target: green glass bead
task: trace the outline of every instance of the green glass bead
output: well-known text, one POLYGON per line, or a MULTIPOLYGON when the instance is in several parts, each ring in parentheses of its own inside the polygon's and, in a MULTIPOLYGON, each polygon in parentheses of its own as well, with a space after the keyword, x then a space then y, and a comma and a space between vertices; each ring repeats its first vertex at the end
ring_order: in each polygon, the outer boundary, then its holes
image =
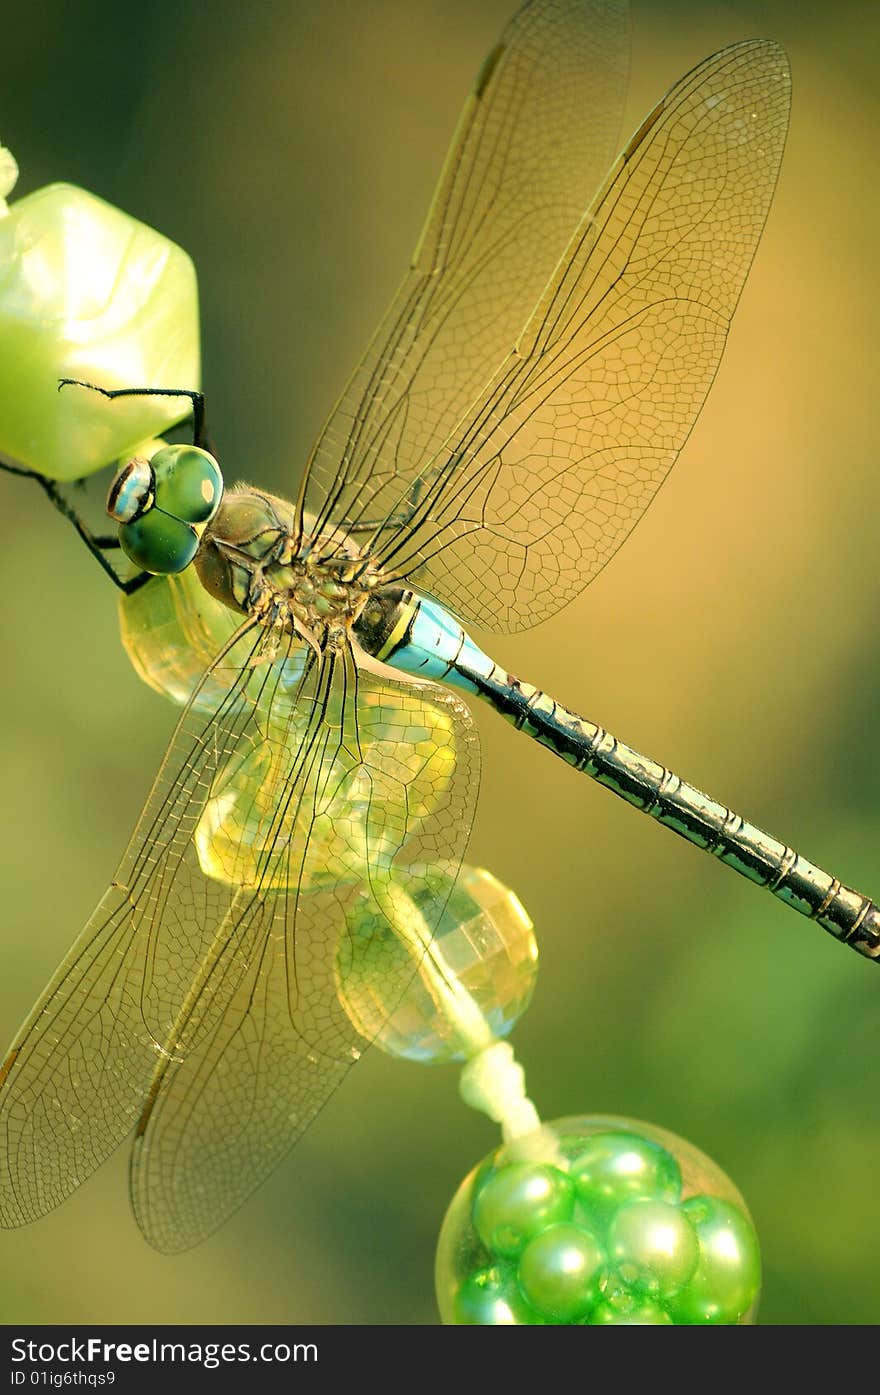
POLYGON ((627 1302, 602 1302, 586 1319, 587 1325, 673 1325, 672 1319, 660 1304, 647 1298, 630 1295, 627 1302))
POLYGON ((0 454, 61 482, 87 476, 130 452, 145 437, 161 434, 190 411, 187 398, 135 397, 112 400, 74 386, 58 391, 59 378, 79 379, 109 390, 145 386, 198 388, 200 375, 197 285, 193 264, 185 252, 160 234, 81 188, 54 183, 15 201, 0 222, 0 398, 4 407, 0 427, 0 454))
POLYGON ((476 1193, 473 1204, 473 1222, 478 1236, 487 1249, 502 1257, 516 1258, 531 1239, 553 1223, 571 1220, 574 1208, 574 1189, 570 1179, 552 1165, 523 1162, 508 1164, 492 1171, 476 1193))
POLYGON ((216 461, 209 453, 194 446, 174 445, 164 447, 153 456, 150 462, 155 479, 156 506, 184 522, 195 525, 204 524, 212 518, 219 507, 223 492, 222 475, 216 461))
POLYGON ((681 1207, 698 1236, 700 1256, 697 1271, 669 1305, 674 1323, 732 1325, 739 1321, 756 1300, 761 1285, 761 1264, 757 1236, 748 1218, 734 1203, 703 1195, 690 1198, 681 1207))
POLYGON ((601 1284, 606 1272, 606 1254, 597 1237, 588 1229, 569 1223, 557 1223, 549 1226, 527 1244, 520 1257, 518 1275, 521 1290, 528 1303, 542 1316, 557 1324, 571 1323, 583 1318, 597 1305, 601 1296, 601 1284))
POLYGON ((456 1296, 454 1306, 454 1322, 459 1325, 541 1325, 543 1320, 525 1301, 519 1289, 514 1271, 511 1266, 495 1265, 475 1271, 466 1277, 456 1296))
POLYGON ((590 1223, 604 1225, 621 1205, 640 1199, 654 1199, 672 1203, 679 1199, 681 1192, 681 1170, 674 1156, 659 1144, 631 1132, 600 1132, 587 1139, 570 1165, 579 1200, 590 1223))
POLYGON ((119 527, 119 542, 124 552, 139 567, 156 575, 181 572, 192 562, 199 545, 199 539, 192 527, 156 508, 152 508, 137 520, 119 527))
POLYGON ((608 1235, 608 1254, 616 1275, 628 1288, 657 1297, 667 1297, 682 1288, 695 1273, 699 1259, 699 1246, 696 1231, 682 1209, 662 1201, 638 1200, 618 1209, 611 1222, 608 1235))

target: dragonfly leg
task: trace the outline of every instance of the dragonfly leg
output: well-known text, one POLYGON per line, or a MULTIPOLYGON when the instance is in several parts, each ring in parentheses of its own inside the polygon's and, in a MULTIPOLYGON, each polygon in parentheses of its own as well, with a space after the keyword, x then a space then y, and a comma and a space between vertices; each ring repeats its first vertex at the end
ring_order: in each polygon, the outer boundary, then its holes
POLYGON ((67 386, 77 386, 99 393, 111 400, 123 397, 142 396, 187 397, 191 402, 193 418, 193 444, 198 447, 208 449, 208 437, 205 426, 205 399, 202 393, 194 390, 182 389, 140 387, 109 390, 85 381, 63 378, 58 381, 58 391, 67 386))
POLYGON ((61 492, 57 482, 38 472, 0 459, 0 468, 20 477, 33 479, 43 490, 55 508, 71 523, 89 551, 118 588, 126 594, 131 594, 142 586, 150 577, 149 573, 144 572, 127 579, 120 577, 103 553, 119 547, 118 538, 112 535, 94 534, 61 492))

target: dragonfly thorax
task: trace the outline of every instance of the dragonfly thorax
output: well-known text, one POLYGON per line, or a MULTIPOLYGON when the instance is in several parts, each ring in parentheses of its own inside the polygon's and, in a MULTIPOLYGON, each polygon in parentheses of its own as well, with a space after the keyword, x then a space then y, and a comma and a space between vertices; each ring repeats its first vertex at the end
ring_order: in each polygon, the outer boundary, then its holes
POLYGON ((375 571, 346 537, 312 537, 297 527, 295 506, 285 500, 252 488, 240 487, 226 492, 220 510, 206 531, 194 564, 204 588, 223 604, 246 615, 261 614, 288 621, 302 636, 323 645, 329 634, 355 625, 378 581, 375 571))

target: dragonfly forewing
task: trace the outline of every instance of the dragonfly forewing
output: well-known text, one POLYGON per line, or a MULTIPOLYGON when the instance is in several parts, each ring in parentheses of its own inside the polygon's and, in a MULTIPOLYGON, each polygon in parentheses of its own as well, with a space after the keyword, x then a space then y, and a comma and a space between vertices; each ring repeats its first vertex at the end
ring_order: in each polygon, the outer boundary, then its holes
POLYGON ((459 120, 428 216, 404 281, 330 417, 312 454, 303 495, 303 509, 322 527, 329 518, 352 529, 376 532, 386 520, 407 518, 417 498, 416 479, 421 465, 433 458, 514 343, 617 149, 628 65, 628 7, 624 0, 535 0, 513 17, 482 67, 459 120))
MULTIPOLYGON (((161 1249, 181 1249, 203 1237, 240 1204, 300 1135, 365 1045, 339 999, 337 961, 349 906, 370 898, 392 944, 385 887, 397 874, 420 886, 418 867, 458 865, 467 840, 477 783, 477 745, 466 709, 454 695, 360 671, 348 646, 304 665, 296 692, 289 688, 289 671, 301 642, 250 624, 251 656, 230 686, 222 683, 224 652, 192 694, 117 878, 15 1041, 0 1074, 0 1216, 6 1226, 28 1222, 60 1203, 137 1126, 132 1196, 145 1234, 161 1249), (199 698, 214 683, 222 693, 207 719, 199 698)), ((418 957, 378 951, 385 1000, 392 1007, 418 968, 418 957)))
POLYGON ((574 598, 612 556, 655 496, 692 428, 718 367, 728 328, 763 229, 782 157, 790 103, 790 77, 785 53, 774 43, 750 40, 711 56, 680 81, 641 126, 613 167, 598 198, 582 220, 514 349, 438 457, 416 468, 413 479, 418 501, 408 521, 382 535, 376 552, 378 564, 442 600, 458 614, 495 631, 534 626, 574 598))

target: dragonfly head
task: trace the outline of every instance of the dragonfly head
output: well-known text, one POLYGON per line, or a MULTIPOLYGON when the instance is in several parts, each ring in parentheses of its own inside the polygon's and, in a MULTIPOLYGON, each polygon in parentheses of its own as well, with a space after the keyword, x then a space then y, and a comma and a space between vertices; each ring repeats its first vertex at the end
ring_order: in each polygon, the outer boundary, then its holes
POLYGON ((156 574, 180 573, 194 560, 205 528, 218 511, 223 494, 223 480, 217 461, 206 451, 194 446, 169 445, 161 448, 150 460, 140 457, 132 459, 118 471, 108 492, 107 512, 119 525, 119 542, 126 555, 142 570, 156 574))

